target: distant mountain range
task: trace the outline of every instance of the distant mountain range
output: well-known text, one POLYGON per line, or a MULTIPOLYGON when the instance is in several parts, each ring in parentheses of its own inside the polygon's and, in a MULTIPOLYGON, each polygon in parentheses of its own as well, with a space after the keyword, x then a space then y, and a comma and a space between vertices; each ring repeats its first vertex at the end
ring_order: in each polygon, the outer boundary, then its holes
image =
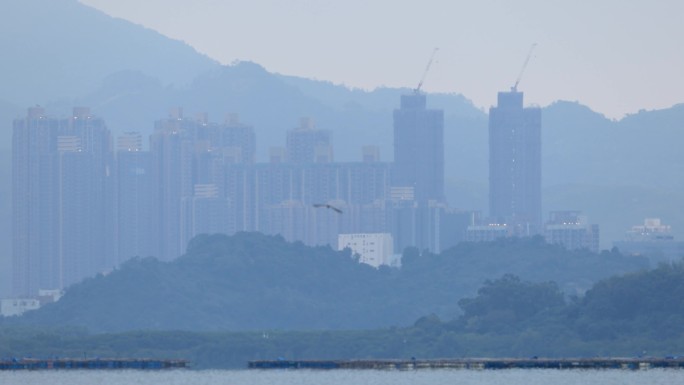
MULTIPOLYGON (((263 161, 270 146, 285 145, 285 130, 295 127, 302 116, 312 116, 320 127, 334 131, 335 159, 345 161, 360 159, 360 146, 367 144, 380 146, 382 160, 392 160, 392 110, 398 107, 400 95, 411 90, 383 88, 370 91, 357 90, 326 82, 269 73, 257 64, 245 62, 222 66, 185 44, 138 25, 108 16, 73 0, 9 0, 0 7, 0 85, 0 121, 6 129, 0 131, 0 152, 10 151, 12 119, 23 115, 26 107, 38 104, 45 106, 51 115, 66 115, 74 105, 88 105, 116 133, 135 130, 150 134, 155 120, 166 117, 170 107, 183 106, 187 116, 207 111, 212 121, 221 121, 226 113, 239 113, 243 122, 254 125, 257 134, 258 158, 263 161)), ((544 204, 546 209, 581 209, 602 227, 602 247, 610 247, 611 240, 620 238, 627 228, 648 216, 662 217, 665 223, 672 224, 678 237, 684 238, 684 154, 680 147, 684 140, 684 104, 657 111, 642 111, 618 121, 610 120, 577 102, 559 101, 543 109, 543 164, 544 204)), ((487 210, 488 151, 487 113, 459 94, 429 94, 428 106, 445 110, 445 144, 447 195, 453 207, 487 210)), ((4 222, 0 223, 2 234, 9 234, 9 172, 3 171, 0 186, 4 222)), ((0 167, 7 169, 9 157, 2 155, 0 167)), ((5 235, 1 243, 9 245, 9 238, 5 235)), ((10 255, 7 245, 0 252, 10 255)))
POLYGON ((3 2, 0 14, 0 49, 4 54, 0 66, 0 80, 3 85, 0 97, 21 106, 78 97, 99 86, 104 77, 121 70, 134 70, 152 74, 165 84, 182 84, 190 82, 197 74, 218 66, 217 62, 201 54, 182 42, 167 38, 156 32, 120 19, 113 18, 99 11, 83 5, 75 0, 11 0, 3 2))

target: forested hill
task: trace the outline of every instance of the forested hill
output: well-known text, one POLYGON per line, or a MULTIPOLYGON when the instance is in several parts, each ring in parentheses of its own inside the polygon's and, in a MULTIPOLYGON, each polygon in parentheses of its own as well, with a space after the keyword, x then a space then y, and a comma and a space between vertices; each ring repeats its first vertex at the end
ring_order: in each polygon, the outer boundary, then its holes
POLYGON ((473 295, 486 279, 500 277, 507 272, 535 282, 554 280, 563 289, 573 294, 589 289, 594 282, 606 276, 643 269, 645 260, 608 252, 598 255, 587 252, 569 251, 557 246, 545 244, 541 239, 514 239, 482 244, 462 244, 439 255, 422 254, 410 249, 405 253, 401 269, 376 269, 356 262, 346 251, 338 252, 326 247, 315 248, 256 233, 241 233, 234 236, 217 235, 201 236, 193 240, 186 255, 171 262, 160 262, 152 258, 135 258, 107 276, 99 276, 70 287, 60 301, 6 322, 27 325, 82 326, 92 331, 157 330, 256 330, 362 329, 409 325, 423 315, 434 313, 447 320, 459 316, 459 299, 473 295))
POLYGON ((527 357, 535 355, 549 357, 631 356, 636 355, 663 356, 681 356, 684 352, 684 300, 681 294, 684 290, 684 264, 679 262, 669 265, 661 265, 656 269, 612 277, 598 282, 583 297, 566 300, 553 282, 531 283, 510 275, 486 283, 475 297, 461 300, 460 304, 464 312, 459 318, 443 322, 433 315, 420 318, 414 326, 431 336, 431 341, 440 341, 437 356, 508 356, 527 357))
POLYGON ((435 315, 426 315, 408 327, 350 331, 288 331, 264 330, 241 332, 140 331, 112 334, 89 333, 74 327, 21 327, 0 324, 0 357, 52 357, 56 355, 75 357, 87 352, 90 356, 177 358, 190 359, 197 368, 243 368, 248 360, 284 358, 289 359, 390 359, 464 357, 626 357, 645 354, 654 357, 681 356, 684 352, 684 300, 681 295, 684 288, 684 264, 660 265, 657 269, 612 277, 599 282, 582 298, 565 298, 554 282, 531 283, 510 274, 484 283, 476 295, 458 302, 464 313, 456 319, 443 321, 435 315))
POLYGON ((681 295, 684 291, 684 264, 680 262, 669 265, 663 264, 655 269, 615 276, 599 281, 582 297, 574 297, 567 302, 554 282, 535 283, 525 282, 512 275, 506 275, 499 279, 486 282, 475 297, 462 299, 459 303, 464 312, 458 319, 447 322, 447 329, 452 329, 460 332, 506 334, 538 333, 551 340, 559 331, 578 340, 609 341, 620 338, 659 339, 680 337, 684 331, 684 299, 681 295))

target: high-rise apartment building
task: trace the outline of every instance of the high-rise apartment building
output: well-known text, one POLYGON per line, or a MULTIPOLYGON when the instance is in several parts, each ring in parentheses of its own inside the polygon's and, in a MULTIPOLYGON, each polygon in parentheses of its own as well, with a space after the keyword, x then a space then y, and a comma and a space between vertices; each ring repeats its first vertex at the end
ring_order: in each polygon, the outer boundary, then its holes
MULTIPOLYGON (((245 194, 241 188, 228 198, 238 207, 248 207, 254 215, 254 229, 269 234, 280 234, 293 236, 287 240, 299 240, 311 244, 335 244, 339 231, 355 232, 363 225, 365 229, 378 232, 384 230, 385 222, 377 213, 378 206, 384 207, 384 200, 390 180, 388 163, 379 162, 351 162, 345 163, 303 164, 281 163, 259 164, 243 172, 251 175, 247 180, 252 184, 247 186, 249 192, 245 194), (318 203, 329 203, 345 211, 343 216, 331 210, 319 209, 312 206, 318 203), (295 225, 304 227, 300 229, 291 229, 295 225)), ((238 170, 232 168, 231 175, 236 174, 238 170)))
POLYGON ((152 155, 155 192, 155 222, 159 230, 157 256, 162 259, 169 260, 175 258, 185 252, 185 248, 191 237, 201 232, 212 230, 228 233, 254 229, 251 224, 252 218, 250 208, 239 204, 233 197, 237 195, 245 197, 242 187, 249 182, 242 170, 254 163, 256 150, 254 129, 250 126, 240 123, 237 114, 229 114, 223 124, 210 123, 207 114, 200 114, 194 119, 184 117, 182 108, 174 108, 169 117, 156 123, 155 131, 150 138, 150 151, 152 155), (204 226, 205 220, 211 220, 213 224, 204 226), (212 191, 211 196, 207 195, 208 190, 212 191))
POLYGON ((58 256, 58 216, 57 195, 55 190, 57 175, 55 156, 56 139, 62 124, 60 120, 48 118, 41 107, 29 108, 26 118, 15 120, 13 126, 12 161, 12 189, 13 211, 12 216, 13 230, 13 291, 15 296, 27 296, 36 294, 41 287, 57 285, 56 279, 50 279, 59 275, 58 256))
POLYGON ((181 228, 182 250, 186 249, 192 238, 201 234, 228 233, 231 229, 231 222, 230 218, 231 214, 228 200, 224 197, 222 197, 218 186, 214 184, 195 184, 194 189, 194 193, 192 198, 182 198, 181 215, 181 228))
POLYGON ((489 119, 489 203, 491 222, 513 226, 514 233, 518 235, 527 235, 538 234, 541 230, 542 215, 541 210, 541 109, 535 107, 523 108, 523 93, 512 90, 508 92, 499 92, 497 106, 490 108, 489 119))
POLYGON ((150 138, 150 150, 152 154, 154 182, 155 223, 159 231, 155 256, 162 260, 171 260, 181 255, 183 241, 181 237, 181 202, 183 198, 191 198, 193 193, 193 157, 196 144, 195 139, 198 124, 195 119, 184 119, 182 109, 178 108, 172 110, 168 119, 156 122, 154 131, 150 138))
POLYGON ((216 139, 212 141, 214 147, 224 149, 224 153, 232 156, 230 163, 234 164, 238 163, 243 164, 254 164, 256 160, 256 138, 254 130, 252 126, 241 123, 237 114, 228 114, 223 125, 217 125, 216 132, 216 139))
POLYGON ((443 137, 444 123, 443 110, 426 109, 426 95, 419 93, 401 96, 401 103, 400 108, 394 110, 394 149, 393 186, 402 187, 413 187, 416 201, 421 202, 433 201, 444 202, 444 142, 443 137))
POLYGON ((118 255, 118 264, 136 256, 155 256, 157 250, 155 241, 158 237, 158 224, 155 220, 154 201, 154 178, 152 164, 152 154, 148 151, 142 151, 142 135, 138 133, 125 133, 117 139, 116 166, 117 183, 116 192, 118 255))
POLYGON ((445 206, 444 181, 444 142, 443 138, 444 118, 442 110, 428 109, 426 105, 426 95, 416 92, 415 93, 401 96, 400 108, 394 110, 394 163, 392 169, 392 194, 389 198, 389 222, 394 242, 394 249, 399 251, 409 246, 436 251, 440 251, 439 228, 440 213, 445 206))
POLYGON ((29 108, 27 118, 15 120, 13 130, 13 246, 14 294, 18 296, 36 295, 40 289, 61 289, 85 277, 112 267, 115 262, 116 243, 107 236, 114 231, 113 179, 111 175, 113 166, 111 136, 103 121, 91 115, 88 108, 75 108, 72 116, 65 119, 55 119, 46 116, 42 108, 29 108))
POLYGON ((318 129, 315 125, 313 119, 306 117, 301 119, 299 127, 288 131, 286 144, 287 158, 290 163, 300 164, 321 163, 328 163, 333 161, 332 138, 332 133, 327 130, 318 129))

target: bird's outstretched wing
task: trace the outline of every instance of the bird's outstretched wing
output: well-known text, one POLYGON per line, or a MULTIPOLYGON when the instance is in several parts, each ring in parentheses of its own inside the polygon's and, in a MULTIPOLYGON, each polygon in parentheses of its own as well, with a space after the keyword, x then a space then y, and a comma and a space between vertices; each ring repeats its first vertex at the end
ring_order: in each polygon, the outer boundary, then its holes
POLYGON ((314 206, 312 207, 319 208, 327 208, 333 210, 338 213, 340 214, 344 212, 338 208, 333 206, 329 204, 323 204, 317 203, 312 205, 314 206))

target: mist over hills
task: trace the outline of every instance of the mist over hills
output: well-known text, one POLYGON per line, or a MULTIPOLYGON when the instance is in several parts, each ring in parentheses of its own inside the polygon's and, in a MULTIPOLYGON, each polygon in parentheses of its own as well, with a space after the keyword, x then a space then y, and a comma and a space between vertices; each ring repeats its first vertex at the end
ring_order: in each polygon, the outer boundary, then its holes
POLYGON ((684 163, 684 157, 678 145, 684 137, 684 104, 680 104, 664 110, 644 111, 628 116, 618 121, 610 120, 580 104, 560 101, 544 109, 543 113, 544 131, 544 146, 543 181, 548 185, 567 183, 587 183, 613 185, 630 184, 669 189, 681 189, 684 185, 684 178, 678 178, 666 172, 680 169, 684 163))
MULTIPOLYGON (((4 3, 0 15, 0 48, 5 54, 0 62, 0 120, 4 129, 0 131, 0 214, 5 220, 0 224, 1 244, 0 270, 8 272, 10 249, 11 188, 10 155, 12 119, 23 115, 26 107, 41 103, 51 115, 66 115, 76 105, 90 106, 95 114, 103 117, 114 134, 129 131, 151 132, 154 121, 167 116, 169 108, 183 105, 187 117, 199 112, 208 112, 211 121, 221 121, 226 113, 239 113, 243 122, 254 126, 257 134, 257 158, 264 162, 269 147, 285 144, 285 130, 296 127, 301 116, 312 116, 320 128, 332 130, 336 161, 359 160, 361 145, 379 145, 383 161, 392 161, 392 110, 399 106, 399 96, 412 90, 384 88, 368 91, 353 89, 328 82, 270 73, 256 63, 243 62, 224 67, 185 44, 124 20, 114 18, 72 0, 11 0, 4 3)), ((578 102, 559 101, 542 109, 544 211, 556 209, 580 209, 601 227, 602 248, 610 248, 612 240, 620 239, 629 226, 640 223, 644 217, 660 217, 674 228, 676 238, 684 239, 684 153, 679 148, 684 139, 684 104, 657 111, 641 111, 617 121, 608 119, 578 102)), ((428 94, 428 106, 445 110, 445 164, 448 200, 453 207, 487 211, 488 151, 487 112, 473 105, 466 94, 428 94)), ((1 279, 0 292, 7 291, 9 279, 1 279)))
POLYGON ((560 101, 543 109, 542 179, 544 187, 543 202, 546 210, 569 208, 582 209, 594 223, 600 223, 602 247, 607 248, 611 246, 610 241, 621 239, 629 226, 641 223, 645 217, 661 217, 665 223, 672 225, 675 236, 680 239, 684 238, 684 195, 680 193, 684 186, 684 153, 678 148, 684 139, 684 105, 680 104, 664 110, 642 111, 618 121, 610 120, 580 104, 560 101))
POLYGON ((19 105, 30 105, 66 98, 70 99, 81 95, 98 86, 102 79, 114 72, 122 70, 135 70, 151 74, 166 84, 183 84, 189 82, 199 73, 219 65, 213 60, 198 53, 188 45, 124 20, 113 18, 99 11, 83 5, 75 0, 11 0, 4 2, 0 14, 0 51, 6 53, 0 63, 0 81, 3 85, 0 98, 19 105))

